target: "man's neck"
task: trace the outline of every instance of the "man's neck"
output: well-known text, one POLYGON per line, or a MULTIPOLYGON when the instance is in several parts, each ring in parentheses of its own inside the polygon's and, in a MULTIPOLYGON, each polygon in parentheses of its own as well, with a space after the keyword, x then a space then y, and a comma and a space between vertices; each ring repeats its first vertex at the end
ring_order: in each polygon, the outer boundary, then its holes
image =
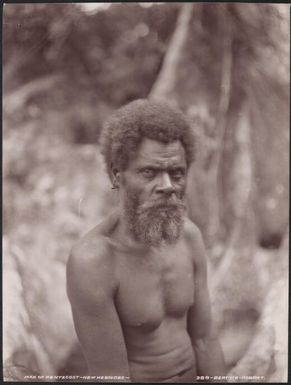
POLYGON ((114 236, 116 240, 122 246, 129 249, 141 251, 145 252, 149 250, 150 246, 146 245, 138 240, 136 238, 130 229, 127 221, 122 211, 123 210, 120 210, 118 226, 117 227, 114 236))

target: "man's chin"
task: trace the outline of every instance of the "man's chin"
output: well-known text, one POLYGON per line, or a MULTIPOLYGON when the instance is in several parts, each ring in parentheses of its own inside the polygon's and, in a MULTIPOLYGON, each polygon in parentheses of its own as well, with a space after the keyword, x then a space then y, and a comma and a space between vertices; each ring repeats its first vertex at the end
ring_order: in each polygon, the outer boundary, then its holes
POLYGON ((144 216, 139 217, 139 220, 135 223, 134 230, 135 235, 138 240, 147 245, 152 246, 160 246, 163 244, 167 244, 171 245, 175 244, 179 240, 183 223, 183 217, 181 216, 172 219, 167 210, 159 209, 158 212, 156 210, 154 218, 153 216, 146 217, 144 216))
POLYGON ((125 214, 129 228, 136 240, 141 243, 148 246, 160 246, 163 244, 175 244, 179 239, 183 225, 183 221, 185 213, 185 206, 184 202, 180 200, 172 201, 162 201, 148 202, 138 206, 137 199, 134 197, 129 196, 125 208, 125 214))

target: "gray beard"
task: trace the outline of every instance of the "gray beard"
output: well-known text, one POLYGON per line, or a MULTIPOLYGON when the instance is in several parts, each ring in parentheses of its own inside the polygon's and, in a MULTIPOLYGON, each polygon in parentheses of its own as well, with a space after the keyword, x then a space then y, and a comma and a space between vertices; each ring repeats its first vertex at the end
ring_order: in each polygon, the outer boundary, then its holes
POLYGON ((140 206, 137 196, 132 193, 127 193, 124 207, 125 211, 125 215, 129 228, 135 239, 149 246, 159 246, 164 242, 167 244, 175 244, 178 240, 180 236, 184 221, 185 211, 185 205, 184 200, 176 199, 175 203, 162 203, 146 203, 140 206))

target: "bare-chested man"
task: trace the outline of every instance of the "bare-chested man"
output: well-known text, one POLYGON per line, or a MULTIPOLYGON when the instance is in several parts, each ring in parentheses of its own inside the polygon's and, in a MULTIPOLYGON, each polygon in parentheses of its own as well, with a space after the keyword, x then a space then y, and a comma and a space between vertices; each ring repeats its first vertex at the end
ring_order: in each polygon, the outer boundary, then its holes
POLYGON ((200 230, 187 218, 184 199, 188 168, 194 158, 195 146, 195 137, 183 114, 165 103, 137 100, 118 110, 105 125, 101 139, 102 150, 110 178, 120 197, 119 207, 107 218, 93 229, 73 248, 67 267, 67 285, 76 331, 84 353, 90 374, 94 376, 117 376, 123 376, 126 382, 196 382, 196 375, 212 376, 225 374, 223 355, 213 331, 207 281, 206 257, 200 230))

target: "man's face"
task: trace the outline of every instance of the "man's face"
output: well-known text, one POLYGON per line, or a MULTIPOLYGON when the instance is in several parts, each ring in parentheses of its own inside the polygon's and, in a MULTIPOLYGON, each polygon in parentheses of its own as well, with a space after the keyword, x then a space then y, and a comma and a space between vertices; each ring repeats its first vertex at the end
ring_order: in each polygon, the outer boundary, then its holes
POLYGON ((123 200, 125 218, 130 229, 135 238, 143 243, 154 246, 158 246, 163 240, 167 243, 175 243, 179 238, 182 226, 185 209, 184 197, 186 185, 187 169, 184 149, 180 141, 165 143, 145 138, 141 143, 135 155, 129 162, 127 169, 120 173, 120 185, 121 197, 123 200))

